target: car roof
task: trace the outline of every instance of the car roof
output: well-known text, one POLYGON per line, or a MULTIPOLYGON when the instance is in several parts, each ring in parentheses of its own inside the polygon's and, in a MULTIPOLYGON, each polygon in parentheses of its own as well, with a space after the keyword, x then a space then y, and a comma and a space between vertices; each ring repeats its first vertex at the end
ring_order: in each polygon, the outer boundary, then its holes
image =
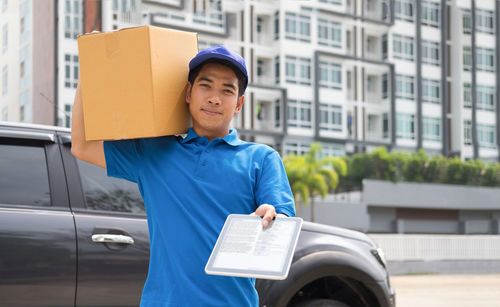
POLYGON ((69 128, 57 126, 46 125, 27 123, 14 122, 0 121, 0 127, 13 128, 13 129, 18 128, 37 130, 53 131, 58 131, 71 133, 71 129, 69 128))

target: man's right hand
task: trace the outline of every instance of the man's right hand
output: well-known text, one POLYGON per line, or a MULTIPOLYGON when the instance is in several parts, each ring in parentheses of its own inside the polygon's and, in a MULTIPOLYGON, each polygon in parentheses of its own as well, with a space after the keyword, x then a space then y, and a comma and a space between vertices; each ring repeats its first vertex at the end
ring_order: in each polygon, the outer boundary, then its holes
POLYGON ((71 151, 73 155, 79 159, 96 165, 105 168, 106 166, 103 144, 103 141, 86 141, 85 134, 83 112, 81 89, 80 83, 79 83, 76 91, 72 115, 72 123, 71 128, 72 142, 71 151))

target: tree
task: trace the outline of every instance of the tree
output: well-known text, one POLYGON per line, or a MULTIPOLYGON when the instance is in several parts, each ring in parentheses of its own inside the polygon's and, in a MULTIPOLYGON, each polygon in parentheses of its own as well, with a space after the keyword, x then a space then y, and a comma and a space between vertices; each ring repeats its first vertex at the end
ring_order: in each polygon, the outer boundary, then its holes
POLYGON ((337 187, 339 179, 339 174, 344 176, 347 172, 347 166, 343 159, 335 157, 328 157, 320 158, 322 148, 319 143, 313 143, 308 154, 300 156, 292 154, 286 156, 283 160, 285 168, 295 199, 306 205, 309 203, 309 199, 311 199, 311 220, 315 222, 315 210, 314 197, 319 195, 323 198, 328 194, 329 190, 333 190, 337 187))

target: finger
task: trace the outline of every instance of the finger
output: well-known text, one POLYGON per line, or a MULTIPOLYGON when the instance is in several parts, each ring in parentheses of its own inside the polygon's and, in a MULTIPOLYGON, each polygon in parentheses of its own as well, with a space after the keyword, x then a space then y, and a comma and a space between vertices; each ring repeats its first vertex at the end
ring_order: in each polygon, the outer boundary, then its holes
POLYGON ((276 215, 276 213, 274 207, 270 206, 271 207, 268 207, 265 214, 263 218, 263 222, 262 223, 264 228, 266 228, 271 222, 276 215))

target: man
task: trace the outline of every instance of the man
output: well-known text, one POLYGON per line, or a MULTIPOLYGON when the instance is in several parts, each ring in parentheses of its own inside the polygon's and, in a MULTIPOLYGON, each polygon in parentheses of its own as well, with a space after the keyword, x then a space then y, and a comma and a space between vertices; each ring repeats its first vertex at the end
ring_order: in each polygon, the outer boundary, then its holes
POLYGON ((186 98, 193 124, 185 138, 170 136, 132 140, 89 142, 85 141, 80 87, 78 87, 73 110, 72 143, 72 153, 80 159, 107 168, 108 175, 122 178, 138 183, 146 208, 150 238, 150 263, 148 275, 141 299, 141 306, 258 306, 258 297, 254 285, 255 279, 206 275, 204 268, 226 218, 230 213, 263 215, 263 227, 267 226, 277 214, 295 216, 293 198, 283 165, 277 152, 267 146, 239 140, 236 131, 228 128, 233 116, 239 113, 243 105, 248 78, 245 62, 242 57, 221 45, 200 51, 190 62, 186 98))

